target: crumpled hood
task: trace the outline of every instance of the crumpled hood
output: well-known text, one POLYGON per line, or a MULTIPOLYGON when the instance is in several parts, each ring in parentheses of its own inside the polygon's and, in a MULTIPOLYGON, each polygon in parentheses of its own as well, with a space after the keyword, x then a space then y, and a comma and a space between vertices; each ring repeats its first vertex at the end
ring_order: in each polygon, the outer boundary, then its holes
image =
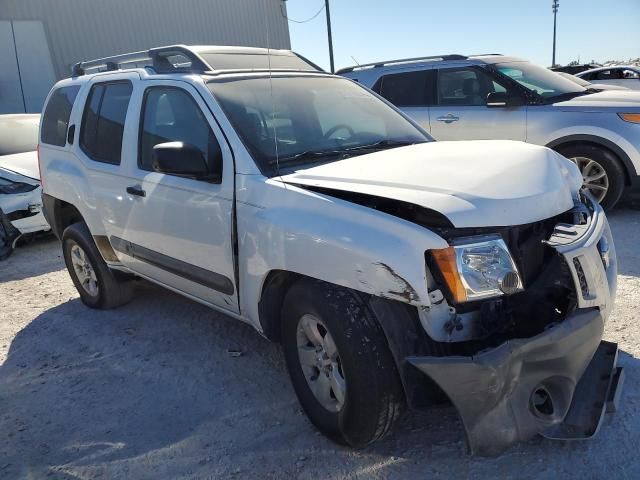
POLYGON ((37 152, 29 152, 17 154, 0 156, 0 171, 5 170, 24 176, 28 177, 33 180, 39 180, 40 176, 38 162, 37 152))
POLYGON ((550 149, 521 142, 498 140, 481 141, 433 142, 386 150, 305 169, 280 177, 286 183, 361 193, 404 201, 437 211, 444 215, 457 227, 506 226, 530 223, 554 216, 572 208, 575 195, 582 183, 580 172, 570 161, 550 149))
POLYGON ((608 90, 600 92, 581 96, 569 100, 553 104, 557 107, 584 110, 598 110, 609 109, 617 111, 621 108, 630 108, 637 112, 640 107, 640 92, 631 90, 608 90))

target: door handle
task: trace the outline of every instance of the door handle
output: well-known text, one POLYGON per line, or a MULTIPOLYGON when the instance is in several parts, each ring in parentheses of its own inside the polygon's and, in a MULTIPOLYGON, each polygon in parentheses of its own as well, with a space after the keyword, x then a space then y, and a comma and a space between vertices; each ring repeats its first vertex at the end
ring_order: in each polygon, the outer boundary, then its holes
POLYGON ((125 189, 128 194, 144 197, 146 196, 146 192, 144 191, 140 185, 133 185, 135 186, 130 186, 125 189))
POLYGON ((451 114, 447 114, 449 115, 437 117, 436 120, 438 121, 447 123, 447 124, 458 121, 459 119, 459 117, 451 114))

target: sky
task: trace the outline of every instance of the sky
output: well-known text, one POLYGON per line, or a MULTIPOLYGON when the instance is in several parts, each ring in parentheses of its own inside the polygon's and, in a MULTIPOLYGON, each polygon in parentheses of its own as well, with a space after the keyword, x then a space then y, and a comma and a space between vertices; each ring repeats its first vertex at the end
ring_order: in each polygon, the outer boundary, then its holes
MULTIPOLYGON (((359 63, 412 57, 456 53, 462 54, 501 53, 525 58, 544 66, 551 65, 553 25, 552 0, 330 0, 335 63, 336 68, 354 65, 353 57, 359 63)), ((636 58, 640 56, 640 0, 560 0, 557 22, 556 63, 565 64, 578 59, 583 62, 636 58)), ((324 0, 286 0, 292 48, 327 70, 329 63, 325 10, 314 19, 305 23, 296 23, 291 20, 304 21, 313 16, 324 4, 324 0)))

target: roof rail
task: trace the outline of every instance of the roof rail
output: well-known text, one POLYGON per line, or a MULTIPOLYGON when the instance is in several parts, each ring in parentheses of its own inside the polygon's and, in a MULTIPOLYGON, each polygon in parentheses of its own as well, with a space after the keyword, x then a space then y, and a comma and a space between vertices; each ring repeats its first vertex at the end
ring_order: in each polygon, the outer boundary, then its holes
POLYGON ((358 65, 341 69, 336 72, 338 74, 345 73, 370 67, 373 68, 377 68, 390 65, 423 61, 423 60, 430 61, 463 60, 468 58, 467 56, 456 54, 445 54, 447 55, 442 55, 419 57, 410 58, 376 62, 358 65))
POLYGON ((195 52, 188 47, 183 45, 165 46, 144 51, 129 53, 76 63, 72 69, 72 76, 81 76, 86 74, 87 70, 110 71, 120 70, 122 65, 129 64, 144 64, 144 66, 150 66, 158 73, 188 72, 193 73, 204 73, 210 71, 211 67, 195 52))

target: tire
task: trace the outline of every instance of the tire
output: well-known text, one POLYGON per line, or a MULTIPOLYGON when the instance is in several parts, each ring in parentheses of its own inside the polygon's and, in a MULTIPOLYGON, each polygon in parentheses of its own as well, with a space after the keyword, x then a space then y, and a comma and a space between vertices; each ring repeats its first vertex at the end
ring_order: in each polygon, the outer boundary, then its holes
POLYGON ((353 291, 311 279, 302 279, 294 284, 286 294, 283 305, 281 338, 287 367, 295 390, 301 405, 311 422, 325 435, 336 442, 357 448, 361 448, 383 437, 388 433, 404 406, 404 396, 398 373, 383 330, 363 300, 353 291), (329 357, 333 368, 327 373, 324 366, 309 367, 309 362, 303 362, 302 357, 309 358, 309 349, 315 349, 304 329, 316 320, 320 321, 314 332, 323 337, 324 346, 319 354, 322 358, 329 357), (321 375, 336 375, 343 377, 344 395, 336 394, 333 385, 329 395, 321 395, 322 403, 312 389, 312 383, 320 390, 321 375), (317 372, 317 380, 308 379, 312 370, 317 372), (331 345, 332 338, 335 350, 331 345))
POLYGON ((99 309, 108 309, 117 307, 126 303, 131 300, 133 292, 131 280, 110 269, 100 255, 86 223, 80 222, 67 227, 63 232, 62 239, 63 255, 67 269, 83 303, 90 308, 99 309))
POLYGON ((614 154, 607 150, 597 146, 584 144, 565 147, 557 151, 578 165, 585 179, 590 175, 598 175, 603 172, 605 176, 590 183, 585 182, 584 187, 587 188, 600 203, 605 210, 610 210, 617 204, 621 197, 625 186, 625 174, 623 166, 619 160, 614 154), (603 194, 602 187, 607 189, 602 198, 599 198, 599 194, 603 194), (590 184, 592 188, 588 188, 590 184))

